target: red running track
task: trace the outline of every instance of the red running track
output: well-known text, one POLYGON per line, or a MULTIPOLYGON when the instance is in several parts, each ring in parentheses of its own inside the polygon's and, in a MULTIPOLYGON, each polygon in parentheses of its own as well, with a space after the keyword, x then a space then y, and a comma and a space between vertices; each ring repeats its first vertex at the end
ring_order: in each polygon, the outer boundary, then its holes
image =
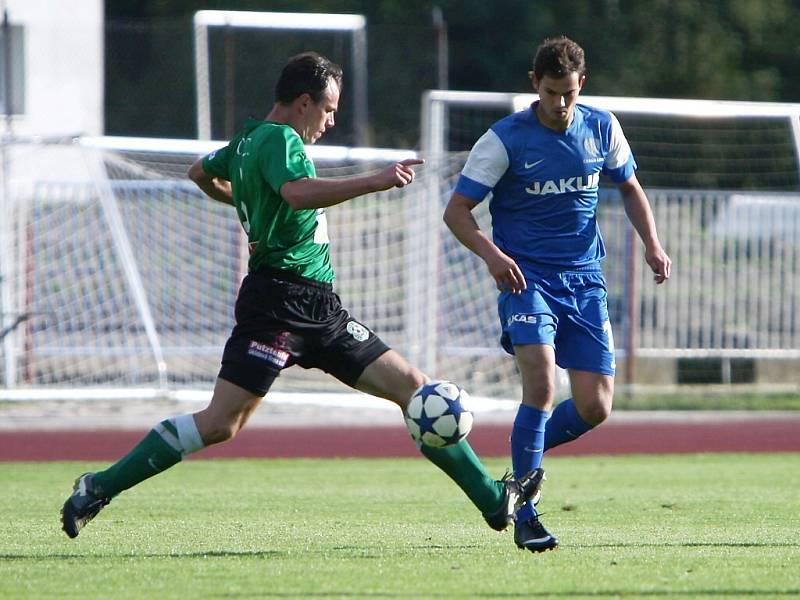
MULTIPOLYGON (((609 422, 572 443, 556 448, 549 454, 555 456, 598 454, 735 452, 800 452, 800 415, 789 417, 759 418, 751 420, 689 421, 661 420, 649 422, 640 420, 609 422)), ((202 451, 191 458, 309 457, 314 458, 349 457, 411 457, 419 455, 404 426, 376 427, 293 427, 244 429, 234 440, 202 451)), ((0 431, 0 461, 88 460, 93 461, 112 461, 125 454, 147 431, 111 430, 86 431, 82 430, 61 431, 43 430, 39 431, 0 431)), ((477 426, 470 435, 470 443, 481 457, 505 457, 509 455, 509 425, 486 424, 477 426)))

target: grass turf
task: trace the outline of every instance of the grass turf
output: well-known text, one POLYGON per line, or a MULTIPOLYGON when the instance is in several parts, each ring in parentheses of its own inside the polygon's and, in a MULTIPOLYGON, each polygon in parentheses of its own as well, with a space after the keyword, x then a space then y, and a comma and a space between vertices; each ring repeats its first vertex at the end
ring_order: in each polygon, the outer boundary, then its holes
MULTIPOLYGON (((514 548, 511 532, 491 532, 458 489, 423 459, 383 460, 216 460, 188 462, 121 495, 74 540, 67 539, 60 530, 58 512, 75 476, 98 465, 71 463, 0 463, 0 508, 4 517, 0 526, 0 598, 456 598, 775 597, 800 595, 800 454, 555 458, 545 461, 550 477, 544 488, 543 521, 562 541, 562 549, 537 556, 514 548)), ((504 464, 487 460, 492 472, 501 473, 504 464)))
POLYGON ((764 393, 759 391, 737 391, 733 386, 698 386, 692 394, 682 391, 675 393, 655 393, 641 392, 631 397, 621 392, 614 397, 614 411, 639 410, 676 410, 687 411, 708 410, 719 411, 723 414, 727 411, 800 411, 800 394, 785 392, 764 393))

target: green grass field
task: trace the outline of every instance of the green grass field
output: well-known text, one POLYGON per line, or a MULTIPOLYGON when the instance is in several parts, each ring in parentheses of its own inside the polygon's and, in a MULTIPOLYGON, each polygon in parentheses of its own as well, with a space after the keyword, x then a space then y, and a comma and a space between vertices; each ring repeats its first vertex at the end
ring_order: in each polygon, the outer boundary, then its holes
MULTIPOLYGON (((776 455, 718 455, 555 458, 547 461, 549 480, 544 487, 543 520, 562 540, 560 550, 537 556, 515 549, 510 530, 501 534, 490 530, 456 487, 424 460, 280 460, 190 461, 120 496, 74 541, 61 533, 58 512, 76 474, 98 465, 72 463, 0 464, 2 522, 0 526, 0 598, 412 598, 614 598, 657 597, 680 598, 782 598, 800 595, 800 454, 776 455)), ((502 473, 503 463, 490 460, 492 472, 502 473)))

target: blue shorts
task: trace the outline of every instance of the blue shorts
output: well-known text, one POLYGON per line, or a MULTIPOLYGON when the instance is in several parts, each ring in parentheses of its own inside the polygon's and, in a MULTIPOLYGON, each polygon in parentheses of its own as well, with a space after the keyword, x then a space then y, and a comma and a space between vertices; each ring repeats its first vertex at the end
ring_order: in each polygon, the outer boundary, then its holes
POLYGON ((554 347, 556 363, 559 367, 614 375, 615 367, 613 336, 608 314, 606 282, 602 272, 598 270, 589 271, 527 272, 527 289, 519 295, 503 291, 498 297, 498 311, 502 326, 501 344, 508 353, 514 354, 513 345, 546 344, 554 347))

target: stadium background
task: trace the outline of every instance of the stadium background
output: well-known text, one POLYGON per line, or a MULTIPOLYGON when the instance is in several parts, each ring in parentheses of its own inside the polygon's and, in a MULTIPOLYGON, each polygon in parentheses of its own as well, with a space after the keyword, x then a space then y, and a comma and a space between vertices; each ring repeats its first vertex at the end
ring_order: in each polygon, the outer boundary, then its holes
MULTIPOLYGON (((92 115, 84 133, 150 138, 191 138, 196 135, 195 88, 192 17, 198 9, 323 11, 363 13, 366 17, 368 122, 366 141, 373 145, 413 151, 424 146, 420 97, 429 88, 483 91, 529 92, 526 72, 536 44, 543 36, 566 32, 585 45, 589 61, 588 95, 726 99, 793 102, 800 94, 791 70, 798 53, 793 15, 797 2, 701 2, 643 3, 610 1, 588 4, 429 2, 265 2, 107 2, 88 20, 97 19, 102 59, 94 83, 101 83, 101 106, 84 110, 92 115)), ((797 279, 792 257, 797 245, 793 197, 800 187, 796 157, 787 127, 763 126, 743 137, 739 119, 730 119, 721 130, 694 132, 679 174, 653 169, 637 135, 649 128, 661 134, 672 126, 643 116, 640 121, 624 119, 627 131, 636 131, 634 147, 642 165, 640 176, 646 188, 679 187, 702 191, 687 199, 666 196, 671 205, 688 206, 675 223, 678 228, 692 226, 691 213, 702 210, 698 232, 702 233, 712 218, 722 222, 725 200, 718 207, 709 195, 718 189, 789 193, 777 215, 786 229, 759 245, 740 244, 745 255, 767 251, 765 265, 783 258, 769 273, 778 273, 771 288, 780 288, 759 305, 776 305, 777 323, 765 321, 779 333, 797 330, 791 315, 797 279), (706 169, 704 161, 726 146, 744 146, 766 169, 731 159, 725 172, 706 169)), ((713 353, 643 362, 638 379, 661 387, 638 396, 632 386, 622 386, 617 405, 623 408, 766 408, 774 410, 797 408, 797 348, 790 336, 761 367, 746 351, 754 334, 743 320, 734 334, 744 353, 722 356, 713 353)), ((313 47, 338 58, 350 73, 353 68, 346 35, 219 28, 210 36, 212 137, 223 140, 245 116, 261 114, 270 103, 271 79, 287 55, 313 47)), ((73 252, 69 267, 85 253, 101 256, 98 265, 59 275, 79 281, 82 288, 101 287, 105 251, 99 242, 77 250, 88 213, 64 214, 46 203, 32 214, 42 227, 66 226, 62 247, 54 246, 44 256, 46 267, 39 271, 39 259, 28 259, 28 280, 51 283, 62 269, 62 254, 73 252)), ((103 157, 123 212, 138 204, 136 193, 157 197, 172 179, 180 180, 192 153, 113 154, 129 161, 112 174, 108 155, 103 157), (143 168, 154 168, 165 181, 133 181, 143 168)), ((27 332, 61 340, 78 330, 72 325, 62 326, 49 301, 33 305, 27 332)), ((448 150, 465 151, 491 120, 508 109, 496 108, 478 119, 460 121, 449 131, 448 150)), ((338 125, 324 142, 349 146, 355 143, 352 100, 346 94, 338 125)), ((58 178, 34 192, 38 198, 58 196, 67 204, 84 201, 58 178)), ((360 225, 343 211, 336 228, 342 245, 359 245, 360 225)), ((51 371, 46 361, 33 375, 48 382, 87 383, 86 367, 76 377, 51 371)), ((603 190, 610 207, 603 226, 616 246, 621 221, 612 195, 603 190)), ((202 297, 210 314, 223 313, 236 283, 229 280, 219 297, 202 297)), ((363 259, 339 258, 344 285, 360 279, 363 259)), ((12 47, 11 108, 17 113, 19 79, 12 47)), ((438 165, 438 185, 448 187, 458 170, 458 157, 446 171, 438 165)), ((194 313, 178 313, 171 329, 192 330, 194 313)), ((619 280, 625 244, 611 261, 610 277, 619 280)), ((323 174, 339 174, 356 167, 321 162, 323 174)), ((151 228, 142 218, 159 212, 125 213, 126 221, 151 228)), ((682 140, 668 140, 676 162, 683 159, 682 140)), ((404 235, 389 231, 382 256, 404 235)), ((513 365, 491 376, 502 381, 513 380, 513 365)), ((155 302, 157 322, 175 309, 155 302)), ((174 270, 167 264, 157 286, 162 291, 174 270)), ((375 302, 372 296, 359 297, 358 315, 375 302)), ((44 137, 65 131, 46 126, 33 133, 44 137)), ((6 118, 7 133, 30 133, 6 118)), ((494 396, 513 398, 507 387, 495 385, 494 396)), ((144 256, 142 248, 136 260, 163 262, 163 255, 144 256)), ((34 298, 45 295, 40 283, 28 283, 34 298)), ((462 297, 452 297, 444 308, 457 312, 462 297)), ((612 297, 615 322, 625 321, 619 305, 612 297)), ((665 302, 684 302, 684 286, 665 302)), ((8 314, 5 326, 13 336, 15 315, 8 314)), ((15 154, 5 185, 16 176, 15 154)), ((768 220, 757 225, 766 232, 777 223, 768 220)), ((27 245, 38 249, 37 237, 29 235, 27 245)), ((235 247, 236 232, 222 232, 235 247)), ((119 310, 113 300, 101 313, 119 310)), ((119 319, 101 327, 121 329, 119 319)), ((724 253, 740 254, 737 242, 724 253)), ((746 211, 733 216, 741 221, 751 215, 746 211)), ((36 104, 34 94, 28 93, 28 107, 36 104)), ((93 303, 90 293, 76 303, 93 303)), ((729 288, 719 288, 722 304, 729 288)), ((211 270, 230 268, 224 261, 211 270)), ((458 255, 445 241, 445 251, 458 255)), ((722 335, 711 327, 709 336, 722 335)), ((24 380, 31 380, 29 365, 24 380)))
MULTIPOLYGON (((364 398, 274 393, 236 440, 198 454, 198 458, 249 457, 247 461, 194 460, 125 494, 75 542, 62 535, 56 512, 76 474, 116 459, 161 417, 197 410, 196 398, 105 399, 73 378, 73 400, 0 400, 0 483, 4 488, 0 596, 9 598, 178 597, 590 597, 796 597, 800 592, 797 539, 800 364, 793 357, 759 380, 750 358, 730 365, 725 384, 720 357, 688 360, 667 375, 677 384, 652 397, 620 391, 611 421, 563 451, 580 457, 548 456, 547 512, 563 543, 562 551, 533 559, 487 529, 458 490, 415 453, 394 407, 364 398), (382 456, 382 460, 319 460, 319 457, 382 456), (309 456, 316 460, 252 460, 256 457, 309 456), (610 456, 630 452, 655 456, 610 456)), ((71 312, 22 320, 4 310, 4 333, 20 325, 69 345, 69 334, 86 324, 80 309, 125 287, 121 277, 104 286, 92 278, 112 267, 107 220, 95 204, 105 179, 86 182, 81 161, 103 159, 117 205, 136 221, 145 258, 177 282, 189 281, 178 265, 160 259, 163 241, 214 237, 223 215, 212 210, 180 232, 152 228, 153 201, 162 198, 191 213, 201 198, 180 185, 187 156, 74 148, 74 136, 128 135, 152 139, 195 137, 191 14, 200 9, 344 12, 366 14, 369 49, 369 142, 378 147, 420 150, 420 93, 429 88, 528 92, 525 70, 539 38, 564 32, 584 44, 589 55, 589 95, 694 98, 799 102, 800 2, 787 0, 534 2, 260 1, 137 0, 54 2, 50 0, 6 0, 11 27, 11 71, 17 84, 9 90, 1 75, 6 114, 0 244, 8 243, 8 197, 19 181, 40 183, 21 197, 33 211, 22 255, 45 257, 36 292, 47 292, 65 281, 71 312), (447 40, 449 67, 440 73, 439 44, 447 40), (155 164, 160 170, 154 181, 140 175, 155 164), (19 50, 27 46, 26 63, 20 73, 19 50)), ((306 42, 346 57, 346 45, 315 38, 280 42, 280 56, 268 59, 259 35, 229 36, 212 39, 217 56, 232 56, 213 66, 214 137, 221 138, 246 114, 260 114, 269 100, 269 77, 284 57, 306 42), (222 81, 233 81, 235 93, 226 94, 222 81)), ((515 402, 509 399, 477 415, 472 442, 499 476, 507 460, 507 433, 515 402)), ((798 196, 796 155, 772 160, 770 129, 746 149, 779 167, 760 179, 773 192, 798 196)), ((780 297, 796 296, 797 266, 772 242, 759 264, 774 264, 780 297)), ((353 128, 347 105, 328 144, 350 144, 353 128)), ((348 234, 350 212, 339 211, 336 237, 342 246, 358 246, 362 238, 348 234)), ((797 231, 796 209, 789 205, 779 231, 797 231)), ((396 232, 391 229, 379 256, 395 259, 396 232)), ((122 340, 117 321, 103 319, 99 330, 122 340)), ((467 127, 458 131, 463 149, 481 132, 467 127)), ((219 299, 206 310, 224 320, 225 303, 219 299)), ((214 264, 206 271, 227 273, 232 264, 214 264)), ((4 245, 0 260, 3 276, 9 266, 4 245)), ((672 289, 684 300, 685 279, 672 289)), ((63 377, 66 372, 44 369, 43 376, 63 377)), ((764 286, 757 279, 748 284, 757 295, 764 286)), ((344 261, 346 279, 359 273, 344 261)), ((167 302, 159 308, 165 315, 176 309, 167 302)))
MULTIPOLYGON (((192 25, 192 13, 203 9, 343 13, 363 14, 367 21, 369 110, 373 146, 398 148, 418 148, 420 96, 423 91, 440 87, 437 46, 446 30, 447 52, 446 87, 456 90, 529 92, 527 73, 536 46, 543 37, 564 33, 581 42, 587 53, 589 75, 584 93, 594 95, 687 98, 797 102, 800 98, 800 82, 795 75, 800 56, 797 0, 662 0, 651 2, 612 0, 556 2, 516 0, 484 1, 302 0, 295 1, 229 0, 175 0, 171 2, 110 0, 105 3, 105 134, 186 138, 195 137, 192 25), (436 27, 433 8, 439 6, 444 25, 436 27)), ((235 97, 229 99, 234 117, 226 123, 222 75, 214 78, 220 110, 215 110, 214 139, 221 139, 249 112, 259 113, 269 104, 275 68, 293 48, 290 39, 281 38, 278 53, 256 33, 235 36, 235 97)), ((347 110, 342 110, 342 123, 324 143, 347 143, 347 110)), ((309 46, 331 44, 330 40, 303 34, 309 46)), ((219 39, 218 57, 225 51, 219 39)))
MULTIPOLYGON (((421 94, 427 89, 517 92, 531 91, 526 75, 535 46, 544 36, 565 33, 580 41, 587 53, 589 78, 583 94, 592 95, 796 102, 800 99, 800 83, 793 75, 800 58, 797 0, 644 2, 612 0, 561 3, 520 1, 484 2, 468 0, 447 2, 338 1, 324 2, 106 2, 106 67, 105 125, 107 134, 185 138, 196 135, 195 115, 189 108, 194 98, 194 80, 191 18, 195 10, 208 9, 357 13, 366 16, 368 124, 366 145, 389 148, 420 149, 421 94)), ((346 41, 326 35, 281 33, 265 36, 258 30, 219 31, 210 43, 217 60, 211 65, 212 139, 228 138, 245 116, 260 114, 269 103, 274 75, 286 55, 311 46, 340 57, 347 72, 353 73, 346 41)), ((799 382, 794 376, 796 359, 771 361, 769 375, 762 366, 760 378, 752 357, 679 357, 666 366, 639 364, 653 380, 686 384, 799 382)), ((775 171, 790 174, 780 181, 760 179, 740 163, 714 178, 706 164, 698 164, 699 176, 669 179, 645 162, 640 178, 645 187, 800 191, 798 156, 771 157, 775 171)), ((323 143, 354 145, 353 99, 345 93, 339 124, 323 143)), ((485 128, 487 120, 461 121, 449 141, 449 151, 467 150, 485 128)), ((781 140, 786 133, 766 128, 737 140, 728 129, 716 141, 755 146, 781 140)), ((694 135, 707 137, 712 156, 720 152, 708 131, 694 135)), ((638 124, 624 120, 626 131, 638 124)), ((674 139, 676 148, 688 140, 674 139)))

